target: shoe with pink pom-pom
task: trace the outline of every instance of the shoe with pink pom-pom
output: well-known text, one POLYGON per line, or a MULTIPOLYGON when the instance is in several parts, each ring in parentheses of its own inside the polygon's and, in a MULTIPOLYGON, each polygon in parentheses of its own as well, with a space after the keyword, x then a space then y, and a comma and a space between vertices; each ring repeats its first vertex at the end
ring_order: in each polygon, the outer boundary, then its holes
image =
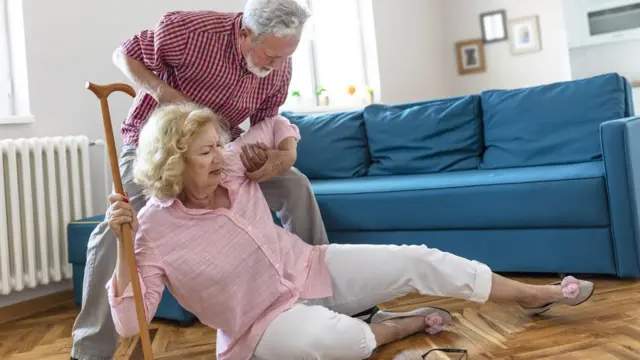
POLYGON ((425 332, 431 334, 435 334, 443 331, 445 325, 452 321, 452 314, 446 310, 436 307, 422 307, 412 311, 404 312, 382 311, 378 311, 373 314, 370 320, 370 323, 377 323, 396 318, 419 316, 424 316, 425 318, 426 327, 425 332))
POLYGON ((539 315, 549 310, 553 307, 561 304, 571 306, 576 306, 588 300, 594 294, 594 284, 591 282, 577 279, 572 276, 565 276, 561 282, 552 284, 561 286, 564 298, 563 299, 534 308, 523 308, 529 316, 539 315))

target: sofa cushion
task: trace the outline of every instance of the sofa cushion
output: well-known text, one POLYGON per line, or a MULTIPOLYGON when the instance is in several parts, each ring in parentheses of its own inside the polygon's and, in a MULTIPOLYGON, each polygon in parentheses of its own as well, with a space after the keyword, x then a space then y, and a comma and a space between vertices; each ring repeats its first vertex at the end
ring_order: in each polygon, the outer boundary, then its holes
POLYGON ((486 91, 481 94, 484 126, 484 136, 486 147, 481 167, 488 169, 542 165, 576 163, 601 159, 601 151, 599 139, 599 127, 602 122, 624 117, 628 110, 626 95, 626 81, 616 74, 607 74, 584 79, 513 90, 496 90, 486 91))
POLYGON ((473 169, 478 168, 483 145, 482 137, 480 99, 478 95, 407 104, 393 105, 376 104, 367 106, 364 111, 364 116, 372 161, 368 175, 422 174, 447 171, 473 169))
POLYGON ((609 224, 609 218, 602 161, 578 164, 491 170, 474 170, 423 175, 408 175, 320 181, 313 181, 312 186, 328 231, 381 231, 445 229, 561 228, 576 227, 605 226, 609 224))
POLYGON ((363 110, 314 114, 298 114, 291 112, 282 112, 282 116, 286 117, 292 123, 298 126, 301 134, 301 139, 297 148, 298 153, 297 160, 294 166, 304 174, 311 179, 348 178, 366 175, 370 160, 363 116, 363 110))

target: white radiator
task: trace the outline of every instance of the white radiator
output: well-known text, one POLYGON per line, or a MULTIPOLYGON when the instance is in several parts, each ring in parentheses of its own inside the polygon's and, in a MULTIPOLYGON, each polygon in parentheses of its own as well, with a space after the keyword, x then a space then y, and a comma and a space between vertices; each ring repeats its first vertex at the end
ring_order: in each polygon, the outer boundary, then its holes
POLYGON ((67 224, 72 220, 85 217, 93 210, 89 157, 89 139, 84 136, 56 137, 0 140, 0 295, 72 278, 72 272, 68 262, 67 243, 67 224))

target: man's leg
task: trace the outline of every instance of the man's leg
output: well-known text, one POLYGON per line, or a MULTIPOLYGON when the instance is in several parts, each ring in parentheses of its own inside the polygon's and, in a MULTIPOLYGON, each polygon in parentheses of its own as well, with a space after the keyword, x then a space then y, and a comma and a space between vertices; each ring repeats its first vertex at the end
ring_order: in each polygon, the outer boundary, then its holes
POLYGON ((309 181, 307 177, 295 168, 293 168, 288 171, 275 178, 264 182, 260 184, 261 188, 270 208, 276 212, 285 229, 298 236, 304 241, 312 245, 319 245, 328 244, 328 240, 327 235, 318 206, 309 181))
MULTIPOLYGON (((75 322, 72 332, 73 340, 72 357, 81 360, 93 360, 112 359, 118 344, 119 336, 116 331, 111 316, 110 307, 105 286, 112 275, 115 267, 117 254, 115 237, 109 228, 105 218, 102 223, 97 226, 92 233, 89 239, 83 284, 83 305, 75 322)), ((140 188, 133 181, 133 161, 135 157, 135 149, 127 148, 121 153, 119 165, 124 188, 128 193, 134 209, 138 211, 144 206, 145 200, 140 188)))

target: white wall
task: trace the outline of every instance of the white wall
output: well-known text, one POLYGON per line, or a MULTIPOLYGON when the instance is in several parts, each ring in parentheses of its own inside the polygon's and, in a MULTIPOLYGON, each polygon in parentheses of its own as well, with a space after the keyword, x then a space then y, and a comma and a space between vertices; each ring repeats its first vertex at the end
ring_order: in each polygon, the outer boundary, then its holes
MULTIPOLYGON (((640 57, 640 39, 631 37, 629 33, 621 34, 599 35, 596 43, 595 38, 589 39, 588 23, 584 18, 586 9, 603 5, 601 0, 563 0, 564 15, 568 30, 567 34, 570 46, 569 50, 572 78, 577 79, 589 77, 604 73, 615 72, 625 77, 632 83, 640 82, 640 67, 637 62, 640 57)), ((640 113, 640 85, 633 89, 634 106, 636 113, 640 113)))
POLYGON ((609 72, 617 72, 626 77, 631 81, 640 81, 640 67, 638 59, 640 59, 640 40, 625 42, 576 48, 570 49, 570 59, 572 75, 575 78, 583 78, 609 72))
POLYGON ((395 103, 476 93, 489 88, 517 88, 571 79, 571 72, 561 2, 556 0, 522 1, 496 0, 373 0, 374 21, 380 74, 381 98, 382 103, 395 103), (537 53, 515 56, 511 55, 508 41, 485 45, 487 72, 461 76, 457 72, 455 49, 455 41, 481 37, 479 13, 499 9, 506 9, 508 17, 512 18, 537 14, 540 19, 542 50, 537 53))
MULTIPOLYGON (((640 81, 640 67, 637 60, 640 59, 640 40, 633 41, 610 44, 574 48, 570 50, 570 57, 572 76, 575 79, 585 78, 604 73, 616 72, 625 77, 632 82, 636 82, 640 81)), ((635 113, 640 115, 640 87, 635 87, 632 92, 635 113)))
POLYGON ((447 33, 451 24, 446 24, 443 18, 443 9, 448 1, 434 0, 373 0, 374 23, 380 76, 381 103, 395 103, 417 101, 425 99, 449 96, 453 91, 450 71, 447 70, 447 40, 441 33, 447 33))
POLYGON ((444 2, 444 24, 443 31, 446 38, 445 54, 448 78, 451 82, 452 90, 456 95, 474 93, 491 88, 518 88, 559 81, 569 80, 571 75, 561 2, 556 0, 517 1, 509 0, 450 0, 444 2), (482 73, 459 76, 456 67, 455 42, 468 39, 481 38, 479 13, 502 9, 506 9, 507 18, 535 15, 539 16, 542 44, 542 51, 535 53, 515 56, 511 55, 508 41, 486 44, 485 48, 487 71, 482 73))

